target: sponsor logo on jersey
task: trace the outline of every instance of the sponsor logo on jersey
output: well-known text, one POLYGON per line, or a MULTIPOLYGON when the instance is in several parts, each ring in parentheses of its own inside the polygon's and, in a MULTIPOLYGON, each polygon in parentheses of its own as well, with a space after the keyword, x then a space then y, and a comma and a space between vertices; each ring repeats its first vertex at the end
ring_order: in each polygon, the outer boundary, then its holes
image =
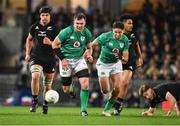
POLYGON ((86 39, 84 38, 86 37, 82 36, 80 37, 81 41, 84 41, 86 39))
POLYGON ((70 39, 74 39, 74 36, 70 36, 70 39))
POLYGON ((55 70, 53 67, 52 71, 54 72, 55 70))
POLYGON ((48 30, 52 30, 52 26, 48 26, 47 29, 48 30))
POLYGON ((39 31, 38 36, 44 36, 45 38, 46 34, 46 31, 39 31))
POLYGON ((119 50, 116 48, 115 48, 111 51, 115 53, 119 53, 119 50))
POLYGON ((122 48, 124 47, 124 43, 121 43, 119 44, 121 49, 122 48))
POLYGON ((74 47, 79 47, 80 45, 80 44, 77 40, 74 44, 74 47))

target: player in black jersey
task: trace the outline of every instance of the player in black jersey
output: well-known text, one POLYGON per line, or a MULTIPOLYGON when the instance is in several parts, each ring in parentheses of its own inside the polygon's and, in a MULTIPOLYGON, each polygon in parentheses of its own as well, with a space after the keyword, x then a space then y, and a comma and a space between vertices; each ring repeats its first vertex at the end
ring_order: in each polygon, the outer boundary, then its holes
MULTIPOLYGON (((50 91, 51 87, 55 70, 55 58, 52 47, 51 46, 51 41, 53 41, 57 35, 56 28, 51 21, 51 10, 52 9, 47 6, 45 6, 40 9, 39 14, 40 12, 40 21, 39 21, 31 26, 30 29, 29 34, 26 40, 26 55, 25 60, 30 63, 30 68, 32 76, 31 84, 32 96, 33 96, 32 103, 32 107, 30 108, 30 112, 36 112, 36 110, 38 103, 39 83, 40 78, 42 71, 43 73, 43 96, 49 89, 50 91)), ((44 99, 43 106, 43 114, 47 114, 48 110, 47 102, 44 99)))
POLYGON ((142 85, 139 89, 139 94, 140 96, 144 96, 145 98, 149 99, 150 103, 150 106, 148 110, 142 113, 143 116, 152 116, 155 110, 155 106, 159 103, 167 100, 168 101, 170 106, 169 109, 169 110, 166 115, 167 116, 171 115, 172 110, 173 112, 174 107, 176 107, 176 112, 179 117, 180 115, 180 92, 179 94, 180 88, 180 83, 167 83, 165 84, 161 84, 156 86, 152 88, 146 85, 142 85))
POLYGON ((143 60, 142 58, 140 46, 138 40, 133 32, 133 19, 132 15, 128 14, 125 14, 120 17, 120 21, 123 22, 124 26, 124 34, 128 37, 129 41, 129 59, 127 63, 125 64, 123 64, 123 85, 120 85, 120 91, 117 99, 114 104, 114 107, 115 109, 113 113, 115 115, 120 115, 120 113, 122 110, 123 105, 123 101, 127 93, 128 85, 132 77, 133 73, 133 72, 137 67, 141 67, 143 64, 143 60))

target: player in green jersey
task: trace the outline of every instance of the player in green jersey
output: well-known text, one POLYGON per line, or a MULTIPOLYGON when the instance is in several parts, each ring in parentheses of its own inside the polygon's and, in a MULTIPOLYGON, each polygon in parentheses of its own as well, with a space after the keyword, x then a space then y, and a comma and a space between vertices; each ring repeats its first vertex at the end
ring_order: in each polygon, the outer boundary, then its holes
POLYGON ((126 97, 127 92, 129 83, 132 77, 134 72, 138 67, 142 67, 143 63, 142 55, 141 53, 140 44, 138 40, 138 39, 133 31, 133 19, 132 15, 128 14, 125 14, 121 16, 120 21, 122 21, 124 25, 124 34, 128 37, 129 41, 129 59, 127 63, 125 64, 123 64, 123 78, 124 82, 123 85, 120 86, 120 89, 118 97, 114 104, 114 109, 115 107, 114 114, 114 115, 119 116, 121 111, 122 111, 124 98, 126 97))
POLYGON ((101 50, 99 58, 96 64, 96 65, 98 72, 99 81, 102 92, 107 95, 110 96, 109 99, 106 104, 103 113, 102 111, 102 115, 107 116, 111 116, 110 111, 111 108, 119 92, 120 85, 122 85, 122 63, 126 63, 128 60, 128 54, 129 56, 128 50, 129 46, 128 39, 123 33, 123 30, 124 26, 122 22, 114 22, 113 25, 113 30, 109 32, 104 33, 99 36, 93 41, 91 47, 98 46, 98 45, 101 46, 101 50), (110 85, 109 80, 111 80, 113 85, 113 89, 111 93, 110 90, 110 85))
POLYGON ((79 13, 74 16, 74 24, 60 31, 60 32, 53 42, 52 47, 59 58, 60 60, 60 73, 61 79, 63 86, 63 90, 66 94, 70 92, 70 88, 72 84, 72 74, 75 73, 75 74, 78 78, 81 86, 80 96, 81 104, 81 116, 86 116, 88 115, 87 111, 87 107, 89 91, 89 76, 88 67, 86 61, 87 60, 91 62, 92 61, 92 57, 88 57, 88 59, 84 59, 83 55, 86 50, 90 49, 89 43, 90 43, 92 39, 92 35, 90 31, 85 27, 86 21, 86 17, 83 13, 79 13))

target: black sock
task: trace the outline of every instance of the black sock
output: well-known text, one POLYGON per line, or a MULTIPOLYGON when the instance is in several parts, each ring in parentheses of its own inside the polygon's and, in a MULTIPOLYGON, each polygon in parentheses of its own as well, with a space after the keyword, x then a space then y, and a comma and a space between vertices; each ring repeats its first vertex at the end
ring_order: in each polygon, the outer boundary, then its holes
POLYGON ((43 106, 47 106, 48 102, 45 100, 44 99, 43 106))
POLYGON ((117 101, 122 102, 125 100, 121 98, 117 98, 117 101))
POLYGON ((36 95, 32 95, 33 99, 33 101, 38 101, 38 96, 36 95))
POLYGON ((38 103, 38 96, 36 95, 32 95, 32 104, 34 104, 34 105, 38 103))
POLYGON ((121 108, 124 100, 125 99, 119 98, 118 97, 114 104, 114 108, 118 110, 120 109, 120 106, 121 108))

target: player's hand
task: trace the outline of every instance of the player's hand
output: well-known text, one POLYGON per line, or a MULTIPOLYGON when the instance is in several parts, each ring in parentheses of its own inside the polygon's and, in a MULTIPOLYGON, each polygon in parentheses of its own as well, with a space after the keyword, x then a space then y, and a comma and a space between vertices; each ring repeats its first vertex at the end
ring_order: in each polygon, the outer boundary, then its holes
POLYGON ((51 45, 51 43, 52 43, 48 37, 44 37, 43 42, 43 44, 51 45))
POLYGON ((143 59, 142 58, 138 58, 136 61, 136 67, 142 67, 143 65, 143 59))
POLYGON ((64 69, 66 72, 69 68, 69 65, 67 59, 65 57, 62 61, 61 59, 62 69, 64 69))
POLYGON ((170 111, 168 111, 165 116, 171 116, 172 114, 172 112, 170 111))
POLYGON ((180 116, 180 111, 175 112, 177 113, 177 116, 180 116))
POLYGON ((142 112, 141 115, 144 116, 152 116, 154 114, 149 112, 145 111, 147 112, 142 112))
POLYGON ((26 62, 29 62, 30 60, 30 55, 28 54, 26 54, 25 59, 26 62))

